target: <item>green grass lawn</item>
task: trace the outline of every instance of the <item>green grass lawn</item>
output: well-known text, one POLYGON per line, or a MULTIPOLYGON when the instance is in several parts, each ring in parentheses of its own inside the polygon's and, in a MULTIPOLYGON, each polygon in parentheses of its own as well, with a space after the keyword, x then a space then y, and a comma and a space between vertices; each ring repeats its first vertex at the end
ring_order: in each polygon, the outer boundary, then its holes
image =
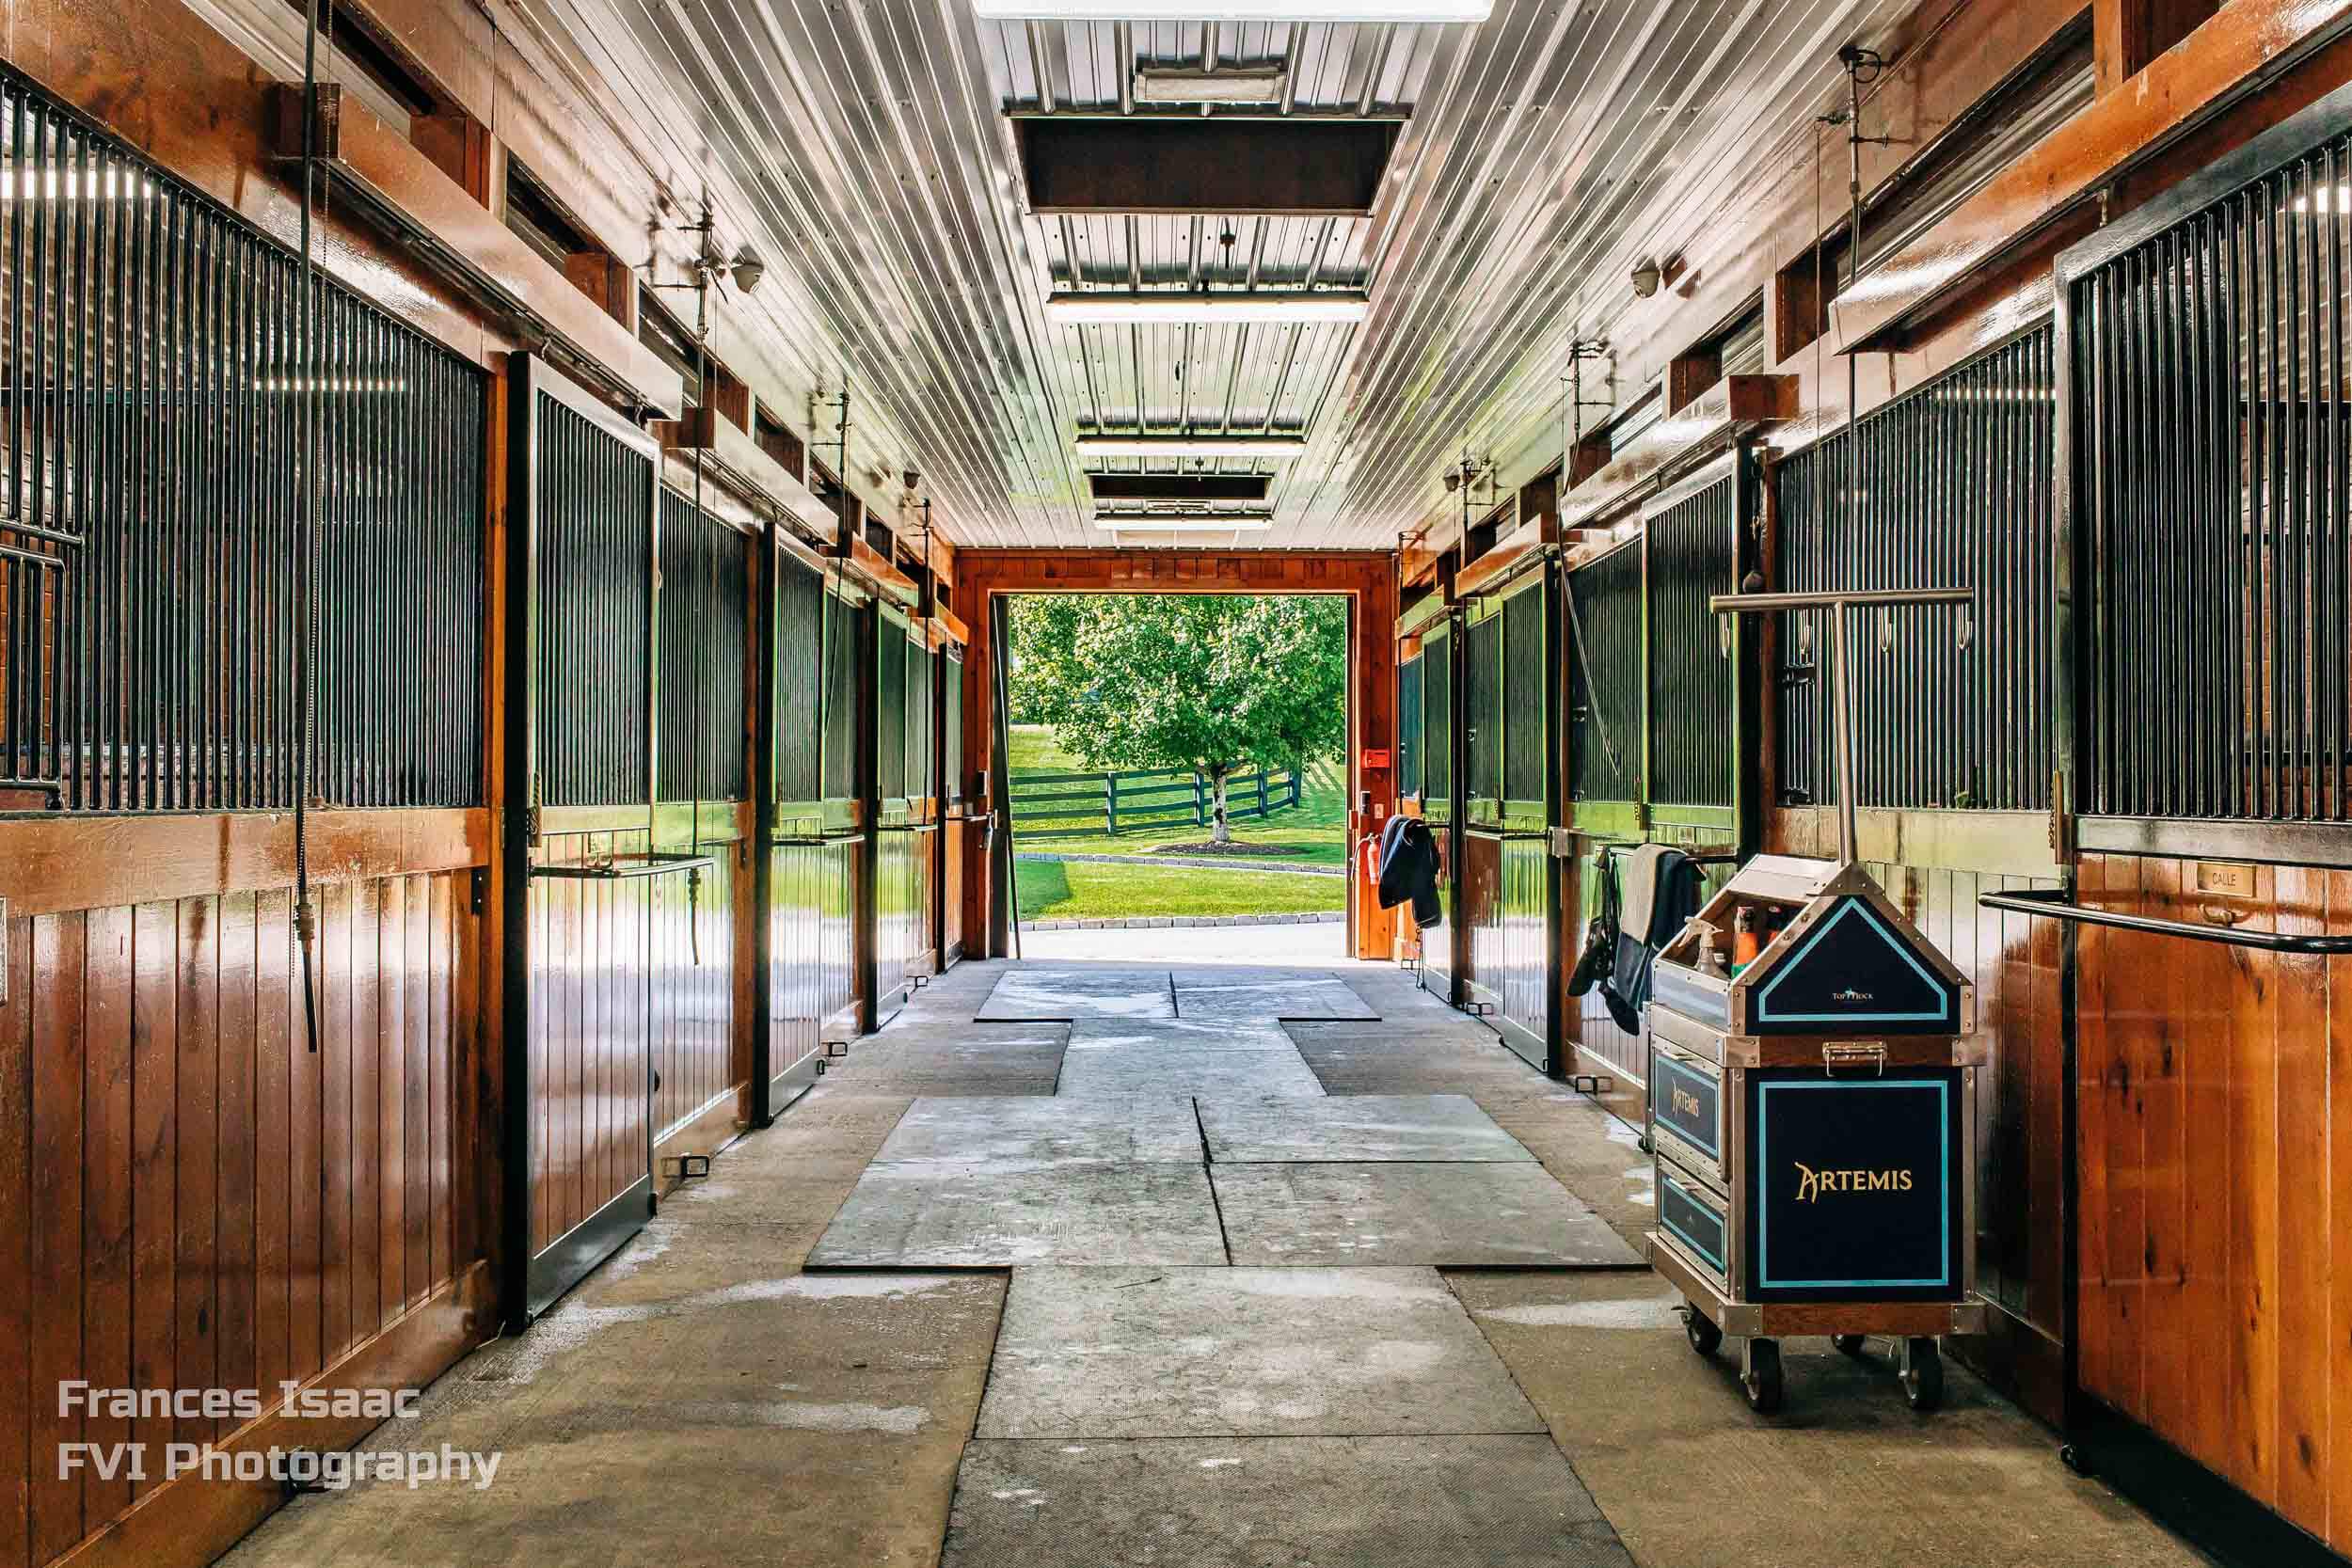
POLYGON ((1295 913, 1344 909, 1344 879, 1294 874, 1237 872, 1164 865, 1020 861, 1015 865, 1020 917, 1024 919, 1110 918, 1295 913))
MULTIPOLYGON (((1236 818, 1232 825, 1234 841, 1270 858, 1322 864, 1340 864, 1345 860, 1345 773, 1340 759, 1327 759, 1311 766, 1303 783, 1301 804, 1263 818, 1236 818)), ((1043 852, 1149 856, 1166 847, 1204 843, 1210 831, 1185 818, 1172 824, 1123 831, 1115 837, 1100 832, 1100 815, 1091 818, 1099 831, 1078 836, 1021 840, 1016 829, 1016 847, 1043 852)), ((1009 754, 1013 773, 1084 771, 1081 765, 1055 745, 1051 730, 1041 725, 1010 726, 1009 754)), ((1269 906, 1265 913, 1340 907, 1335 903, 1297 906, 1269 906)), ((1248 911, 1200 909, 1137 911, 1154 913, 1213 913, 1248 911)), ((1022 906, 1028 912, 1026 892, 1022 906)))

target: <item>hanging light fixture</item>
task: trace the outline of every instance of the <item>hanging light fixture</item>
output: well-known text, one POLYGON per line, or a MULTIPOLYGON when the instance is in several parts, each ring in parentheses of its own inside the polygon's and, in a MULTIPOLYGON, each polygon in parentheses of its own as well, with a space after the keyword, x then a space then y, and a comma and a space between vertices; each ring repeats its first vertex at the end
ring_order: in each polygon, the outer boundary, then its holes
POLYGON ((1363 322, 1369 311, 1368 295, 1360 291, 1152 292, 1148 293, 1060 291, 1047 298, 1044 308, 1047 322, 1057 325, 1197 324, 1203 325, 1285 324, 1351 324, 1363 322))
POLYGON ((1302 455, 1308 448, 1305 437, 1295 436, 1207 436, 1092 435, 1076 437, 1073 450, 1082 457, 1203 458, 1255 458, 1286 459, 1302 455))

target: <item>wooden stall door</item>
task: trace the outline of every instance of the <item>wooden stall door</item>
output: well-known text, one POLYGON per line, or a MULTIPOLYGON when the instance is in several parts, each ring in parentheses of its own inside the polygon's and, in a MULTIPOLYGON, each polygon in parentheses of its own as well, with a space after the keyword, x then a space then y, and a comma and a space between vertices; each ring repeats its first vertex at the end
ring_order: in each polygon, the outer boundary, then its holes
POLYGON ((780 534, 772 543, 773 602, 768 651, 771 714, 765 823, 767 963, 767 1063, 761 1114, 770 1118, 808 1090, 816 1080, 824 1020, 847 1006, 853 994, 853 958, 837 912, 846 907, 849 883, 831 846, 831 827, 847 821, 848 800, 829 806, 825 766, 828 693, 841 682, 830 662, 843 642, 838 622, 852 613, 827 586, 825 567, 780 534))
MULTIPOLYGON (((2062 513, 2077 570, 2072 611, 2080 696, 2073 746, 2076 903, 2172 923, 2171 933, 2076 926, 2074 1069, 2078 1438, 2104 1464, 2154 1437, 2225 1481, 2262 1509, 2233 1520, 2235 1543, 2282 1521, 2343 1555, 2352 1550, 2352 958, 2218 942, 2218 934, 2311 938, 2352 934, 2352 369, 2344 324, 2352 306, 2352 87, 2344 87, 2069 251, 2058 261, 2062 513)), ((2268 1561, 2309 1544, 2285 1531, 2260 1548, 2268 1561)))
MULTIPOLYGON (((1580 942, 1590 920, 1599 912, 1605 853, 1643 839, 1641 756, 1645 710, 1643 666, 1641 549, 1628 543, 1563 572, 1563 639, 1558 657, 1565 694, 1563 818, 1573 832, 1573 871, 1563 895, 1573 899, 1572 941, 1580 942)), ((1645 1038, 1615 1025, 1597 988, 1565 1002, 1565 1033, 1576 1051, 1575 1071, 1606 1075, 1629 1086, 1647 1083, 1647 1052, 1645 1038)))
POLYGON ((691 863, 657 859, 651 832, 657 750, 653 727, 659 533, 659 451, 653 441, 540 360, 517 355, 514 370, 509 587, 516 689, 509 705, 509 755, 522 759, 527 787, 509 810, 509 887, 523 890, 508 911, 507 988, 509 1234, 528 1239, 509 1262, 509 1321, 526 1325, 644 1225, 653 1210, 654 1063, 652 984, 656 881, 687 875, 691 863))

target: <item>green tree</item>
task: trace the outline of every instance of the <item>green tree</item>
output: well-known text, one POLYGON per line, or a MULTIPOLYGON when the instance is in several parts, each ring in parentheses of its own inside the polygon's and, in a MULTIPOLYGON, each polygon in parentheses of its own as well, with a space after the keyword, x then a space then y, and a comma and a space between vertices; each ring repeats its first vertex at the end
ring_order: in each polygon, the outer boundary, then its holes
POLYGON ((1345 741, 1346 606, 1339 597, 1172 595, 1053 595, 1022 598, 1012 608, 1010 640, 1021 707, 1052 727, 1059 745, 1099 769, 1198 769, 1211 781, 1215 801, 1214 844, 1232 842, 1226 796, 1230 776, 1250 766, 1297 768, 1338 752, 1345 741))

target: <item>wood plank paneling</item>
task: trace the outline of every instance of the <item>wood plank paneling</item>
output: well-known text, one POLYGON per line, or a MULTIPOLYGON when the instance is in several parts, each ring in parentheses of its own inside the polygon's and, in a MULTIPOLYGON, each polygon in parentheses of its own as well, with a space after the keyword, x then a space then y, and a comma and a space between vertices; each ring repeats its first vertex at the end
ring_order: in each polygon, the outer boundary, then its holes
MULTIPOLYGON (((132 1031, 131 1271, 129 1309, 132 1385, 144 1388, 173 1386, 179 1294, 176 1266, 176 1058, 178 927, 176 906, 149 903, 133 911, 131 950, 132 1031)), ((132 1437, 155 1454, 175 1438, 170 1417, 144 1415, 133 1420, 132 1437)), ((152 1478, 131 1481, 135 1498, 153 1484, 152 1478)))
MULTIPOLYGON (((176 1186, 174 1191, 176 1319, 171 1330, 174 1368, 167 1386, 177 1389, 202 1389, 217 1386, 217 1347, 213 1329, 217 1310, 218 1160, 219 1106, 217 1014, 218 954, 215 899, 203 897, 180 900, 175 909, 178 947, 175 969, 178 985, 173 1016, 176 1107, 176 1186)), ((198 1442, 211 1436, 211 1423, 199 1418, 175 1420, 178 1440, 198 1442)))
MULTIPOLYGON (((531 886, 534 1025, 530 1047, 534 1148, 530 1244, 536 1253, 591 1216, 648 1174, 647 1137, 655 1109, 650 1082, 656 1046, 655 994, 657 897, 673 901, 673 925, 660 939, 684 942, 684 876, 649 879, 535 878, 531 886), (655 882, 680 884, 657 894, 655 882)), ((550 834, 540 853, 543 865, 596 863, 647 854, 649 832, 644 830, 550 834)), ((680 980, 660 988, 666 1018, 676 1016, 679 987, 704 983, 680 980)), ((715 974, 709 982, 731 996, 732 977, 715 974)), ((691 971, 691 958, 680 957, 678 966, 691 971)), ((733 952, 731 936, 718 953, 733 952)))
MULTIPOLYGON (((215 1319, 216 1375, 221 1387, 262 1387, 256 1378, 256 1213, 258 1184, 259 1104, 257 1097, 256 898, 243 892, 218 899, 217 981, 215 999, 217 1029, 215 1319)), ((213 1437, 225 1437, 237 1422, 226 1417, 215 1420, 213 1437)))
POLYGON ((0 1061, 20 1042, 30 1077, 20 1103, 15 1070, 8 1073, 8 1103, 0 1107, 0 1127, 20 1126, 32 1160, 24 1188, 29 1195, 30 1251, 22 1289, 41 1282, 24 1322, 29 1359, 23 1410, 28 1449, 9 1451, 10 1473, 28 1477, 31 1496, 30 1560, 40 1562, 70 1546, 84 1532, 83 1478, 59 1476, 55 1458, 63 1443, 86 1440, 82 1418, 61 1414, 54 1391, 64 1381, 83 1374, 85 1262, 84 1237, 85 1042, 82 1022, 84 920, 73 914, 23 922, 10 930, 11 956, 23 953, 30 961, 25 973, 10 974, 10 1007, 0 1015, 0 1061))
POLYGON ((0 1548, 36 1568, 110 1528, 135 1501, 165 1488, 159 1447, 149 1449, 146 1478, 58 1475, 58 1445, 226 1441, 241 1424, 232 1418, 59 1415, 56 1388, 68 1381, 157 1389, 260 1388, 316 1377, 479 1261, 430 1238, 450 1235, 450 1192, 409 1149, 463 1150, 472 1137, 451 1124, 455 1085, 474 1070, 451 1027, 458 966, 427 962, 424 937, 435 932, 453 956, 479 929, 443 873, 323 888, 321 1054, 308 1052, 288 894, 239 892, 16 919, 9 929, 8 1003, 0 1006, 0 1177, 25 1200, 0 1208, 0 1548))
MULTIPOLYGON (((78 972, 59 970, 57 1006, 81 1014, 86 1066, 84 1097, 83 1374, 92 1385, 121 1387, 132 1381, 133 1181, 135 1073, 133 1048, 133 910, 119 907, 70 917, 85 927, 84 961, 78 972)), ((119 1513, 133 1500, 128 1476, 119 1472, 109 1480, 87 1475, 82 1490, 86 1528, 119 1513)), ((85 1441, 110 1446, 132 1440, 131 1423, 124 1418, 92 1415, 84 1423, 85 1441)))
MULTIPOLYGON (((2083 1387, 2340 1551, 2352 1543, 2352 1383, 2344 1348, 2352 1330, 2352 1225, 2343 1213, 2346 1065, 2352 1054, 2352 960, 2278 955, 2206 942, 2085 927, 2079 936, 2076 1049, 2081 1085, 2080 1376, 2083 1387)), ((2122 855, 2085 858, 2081 896, 2102 906, 2193 923, 2225 916, 2242 928, 2310 932, 2352 930, 2352 874, 2260 865, 2250 898, 2224 899, 2198 891, 2195 863, 2122 855)))
MULTIPOLYGON (((2246 1489, 2274 1507, 2278 1497, 2276 1439, 2279 1408, 2277 1324, 2279 1238, 2275 1228, 2280 1171, 2278 1139, 2278 962, 2270 956, 2231 947, 2229 954, 2233 1011, 2230 1055, 2229 1135, 2233 1166, 2231 1192, 2230 1289, 2238 1326, 2223 1347, 2231 1373, 2231 1472, 2241 1477, 2246 1489)), ((2256 906, 2269 907, 2276 895, 2275 870, 2258 867, 2256 906)), ((2251 924, 2266 927, 2273 922, 2259 915, 2251 924)))
MULTIPOLYGON (((2324 1454, 2329 1436, 2328 1362, 2343 1351, 2328 1338, 2329 1260, 2325 1247, 2312 1243, 2327 1234, 2333 1184, 2328 1120, 2328 959, 2313 956, 2281 956, 2279 966, 2275 1122, 2280 1163, 2277 1177, 2278 1206, 2272 1227, 2278 1246, 2275 1324, 2279 1426, 2274 1445, 2279 1512, 2307 1530, 2325 1536, 2329 1517, 2324 1454)), ((2281 867, 2276 872, 2279 930, 2309 934, 2326 930, 2328 875, 2306 868, 2281 867)))

